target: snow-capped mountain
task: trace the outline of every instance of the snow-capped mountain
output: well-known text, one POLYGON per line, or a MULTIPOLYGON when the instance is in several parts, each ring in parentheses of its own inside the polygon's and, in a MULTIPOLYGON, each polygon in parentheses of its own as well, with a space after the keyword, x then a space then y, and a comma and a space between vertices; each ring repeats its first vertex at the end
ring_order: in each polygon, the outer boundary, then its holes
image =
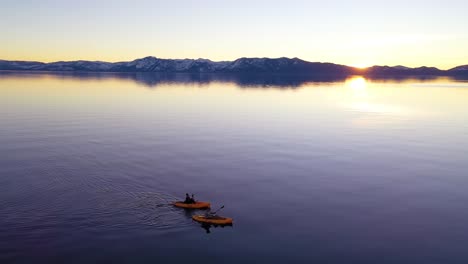
POLYGON ((153 57, 144 57, 146 58, 137 59, 133 61, 129 62, 120 62, 116 63, 111 67, 111 71, 122 72, 120 71, 129 72, 215 72, 219 70, 225 66, 227 62, 215 62, 205 59, 161 59, 153 57))
POLYGON ((275 59, 267 58, 241 58, 234 61, 226 61, 216 62, 205 59, 162 59, 154 57, 146 57, 128 62, 118 62, 114 63, 95 61, 78 61, 43 63, 39 62, 11 61, 0 61, 0 70, 31 70, 54 71, 70 71, 135 72, 173 72, 204 73, 234 72, 251 73, 257 72, 268 73, 322 73, 326 72, 341 73, 351 73, 352 67, 328 63, 314 63, 301 60, 297 58, 279 58, 275 59))
POLYGON ((0 70, 56 71, 108 72, 151 72, 174 73, 272 73, 291 74, 314 75, 339 75, 344 76, 356 74, 375 76, 399 76, 422 75, 438 76, 439 75, 468 75, 468 65, 458 67, 445 71, 432 67, 409 68, 404 66, 375 66, 364 69, 359 69, 343 65, 330 63, 310 62, 295 58, 242 58, 232 61, 221 61, 217 62, 206 59, 163 59, 149 56, 131 61, 125 62, 80 61, 64 61, 48 63, 29 61, 12 61, 0 60, 0 70))

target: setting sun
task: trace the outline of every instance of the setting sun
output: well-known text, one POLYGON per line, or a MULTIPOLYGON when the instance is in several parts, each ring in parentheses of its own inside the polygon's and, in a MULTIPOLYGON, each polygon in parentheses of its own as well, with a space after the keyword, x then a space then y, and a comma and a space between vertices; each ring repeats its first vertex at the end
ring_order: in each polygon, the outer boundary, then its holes
POLYGON ((356 64, 352 64, 349 66, 360 69, 365 69, 371 67, 370 64, 366 63, 354 63, 356 64))

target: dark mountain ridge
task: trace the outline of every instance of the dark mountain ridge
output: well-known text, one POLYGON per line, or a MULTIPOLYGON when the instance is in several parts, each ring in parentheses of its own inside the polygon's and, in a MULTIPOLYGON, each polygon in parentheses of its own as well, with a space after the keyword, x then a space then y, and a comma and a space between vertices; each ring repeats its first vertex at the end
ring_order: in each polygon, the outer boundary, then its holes
POLYGON ((171 73, 254 73, 281 74, 320 75, 332 75, 343 76, 352 75, 383 76, 463 76, 468 75, 468 65, 459 66, 448 70, 441 70, 434 67, 425 67, 411 68, 403 66, 374 66, 363 69, 332 63, 312 62, 305 61, 298 58, 240 58, 233 61, 221 61, 217 62, 206 59, 162 59, 150 56, 126 62, 118 62, 86 61, 82 60, 76 61, 62 61, 47 63, 32 61, 14 61, 0 60, 0 70, 29 71, 69 71, 92 72, 148 72, 171 73))

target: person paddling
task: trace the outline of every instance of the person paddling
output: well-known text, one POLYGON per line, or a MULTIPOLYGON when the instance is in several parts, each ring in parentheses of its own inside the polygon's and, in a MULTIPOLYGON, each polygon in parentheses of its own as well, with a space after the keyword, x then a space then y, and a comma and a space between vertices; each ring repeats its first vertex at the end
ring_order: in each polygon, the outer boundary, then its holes
POLYGON ((204 217, 210 219, 222 218, 216 214, 225 207, 224 206, 224 205, 219 208, 219 209, 215 211, 211 211, 211 209, 208 209, 208 211, 206 211, 204 217))
POLYGON ((192 194, 191 198, 188 193, 186 193, 186 197, 185 198, 184 203, 189 204, 195 204, 196 202, 194 196, 194 194, 192 194))
POLYGON ((184 203, 188 204, 192 203, 192 199, 190 197, 188 193, 186 193, 186 197, 185 198, 184 203))

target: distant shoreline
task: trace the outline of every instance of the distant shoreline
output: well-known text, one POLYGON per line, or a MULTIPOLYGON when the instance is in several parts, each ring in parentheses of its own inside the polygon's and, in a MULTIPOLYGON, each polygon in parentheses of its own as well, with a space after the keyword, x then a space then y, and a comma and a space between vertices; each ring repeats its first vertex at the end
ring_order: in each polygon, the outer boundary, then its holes
POLYGON ((468 76, 468 65, 459 66, 448 70, 443 70, 433 67, 421 67, 413 68, 402 66, 374 66, 366 68, 357 68, 333 63, 311 62, 306 61, 296 58, 242 58, 232 61, 224 61, 216 62, 205 59, 161 59, 153 57, 147 57, 126 62, 76 61, 63 61, 46 63, 31 61, 14 61, 0 60, 0 71, 7 71, 71 72, 116 73, 142 73, 146 72, 159 73, 183 73, 198 74, 213 73, 262 74, 270 74, 320 76, 346 76, 359 75, 369 77, 394 77, 399 78, 413 76, 448 76, 446 77, 468 76))

